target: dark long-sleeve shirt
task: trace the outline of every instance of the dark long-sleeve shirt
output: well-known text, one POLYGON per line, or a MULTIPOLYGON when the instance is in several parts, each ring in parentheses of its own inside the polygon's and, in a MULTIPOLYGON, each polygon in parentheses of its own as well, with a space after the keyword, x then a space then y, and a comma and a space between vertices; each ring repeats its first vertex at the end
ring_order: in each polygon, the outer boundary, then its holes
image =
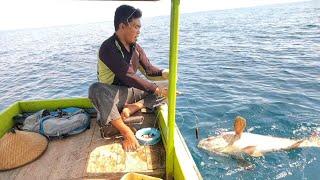
POLYGON ((124 86, 133 87, 149 92, 155 92, 157 86, 153 83, 140 77, 136 73, 138 68, 142 69, 147 76, 152 77, 162 76, 162 70, 152 65, 140 45, 136 43, 130 46, 130 53, 127 50, 115 34, 109 38, 105 41, 102 44, 99 51, 98 74, 98 78, 100 82, 110 84, 124 86))

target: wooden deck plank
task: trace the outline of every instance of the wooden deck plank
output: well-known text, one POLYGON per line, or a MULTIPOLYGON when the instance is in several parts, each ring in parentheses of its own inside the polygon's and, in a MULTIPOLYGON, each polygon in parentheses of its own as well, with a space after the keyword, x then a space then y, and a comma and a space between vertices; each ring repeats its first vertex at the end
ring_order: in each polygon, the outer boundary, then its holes
POLYGON ((90 130, 85 132, 78 136, 70 137, 70 139, 66 138, 67 142, 54 142, 55 149, 61 153, 59 158, 56 161, 50 174, 49 179, 61 179, 80 178, 82 177, 83 171, 86 165, 88 154, 88 148, 91 142, 93 133, 96 129, 96 123, 93 121, 90 130), (63 150, 59 149, 62 148, 63 150))
POLYGON ((146 154, 149 154, 147 161, 148 167, 149 170, 160 169, 166 168, 165 167, 165 162, 164 164, 165 158, 165 152, 163 148, 163 144, 161 143, 158 144, 153 146, 148 146, 146 154))
POLYGON ((62 179, 68 177, 73 177, 79 173, 80 169, 82 170, 86 164, 86 160, 80 160, 84 157, 87 157, 86 147, 89 146, 95 127, 94 127, 96 123, 92 120, 90 129, 80 134, 63 139, 58 139, 50 141, 47 149, 43 155, 33 162, 19 168, 7 171, 0 172, 0 177, 9 177, 4 179, 62 179))

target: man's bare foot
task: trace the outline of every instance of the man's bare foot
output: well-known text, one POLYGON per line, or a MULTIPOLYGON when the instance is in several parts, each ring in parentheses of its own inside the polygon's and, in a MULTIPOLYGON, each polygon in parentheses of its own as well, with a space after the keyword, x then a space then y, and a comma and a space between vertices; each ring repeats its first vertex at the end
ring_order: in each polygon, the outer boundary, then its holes
POLYGON ((126 104, 123 109, 121 115, 121 116, 123 119, 126 118, 130 117, 130 116, 144 107, 145 106, 141 103, 139 102, 137 102, 133 104, 126 104))

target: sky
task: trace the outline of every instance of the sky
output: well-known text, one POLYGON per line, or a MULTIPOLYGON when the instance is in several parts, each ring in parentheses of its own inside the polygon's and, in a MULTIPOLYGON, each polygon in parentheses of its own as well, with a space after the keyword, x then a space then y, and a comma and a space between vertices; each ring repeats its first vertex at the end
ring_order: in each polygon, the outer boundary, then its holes
MULTIPOLYGON (((170 15, 170 0, 163 0, 152 2, 104 1, 86 1, 64 0, 0 0, 0 30, 6 30, 43 27, 52 26, 72 24, 81 24, 97 22, 112 21, 116 7, 122 4, 128 4, 133 6, 142 10, 143 14, 143 18, 166 15, 170 15)), ((266 5, 282 3, 286 3, 304 1, 308 0, 180 0, 180 13, 187 13, 204 11, 228 9, 266 5)))

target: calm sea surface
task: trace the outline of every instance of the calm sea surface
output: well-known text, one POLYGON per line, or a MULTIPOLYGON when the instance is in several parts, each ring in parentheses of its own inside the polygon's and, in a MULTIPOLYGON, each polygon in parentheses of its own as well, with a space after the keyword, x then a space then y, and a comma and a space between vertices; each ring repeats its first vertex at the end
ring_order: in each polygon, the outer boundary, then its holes
MULTIPOLYGON (((240 115, 246 118, 248 126, 246 131, 267 135, 292 138, 301 138, 310 136, 314 131, 320 131, 320 9, 311 2, 291 4, 187 14, 181 16, 179 68, 179 79, 178 88, 185 94, 177 98, 177 123, 204 178, 205 179, 319 179, 320 161, 320 148, 299 149, 289 152, 283 151, 271 153, 261 158, 242 157, 256 168, 250 170, 244 170, 236 159, 206 153, 196 147, 198 141, 195 136, 195 127, 199 126, 201 138, 232 130, 234 116, 240 115)), ((113 22, 9 31, 0 31, 0 111, 17 100, 75 97, 87 96, 87 90, 90 84, 96 81, 96 56, 100 44, 113 33, 113 22)), ((144 19, 142 31, 139 41, 153 63, 161 67, 168 67, 169 17, 157 17, 150 19, 144 19)))

